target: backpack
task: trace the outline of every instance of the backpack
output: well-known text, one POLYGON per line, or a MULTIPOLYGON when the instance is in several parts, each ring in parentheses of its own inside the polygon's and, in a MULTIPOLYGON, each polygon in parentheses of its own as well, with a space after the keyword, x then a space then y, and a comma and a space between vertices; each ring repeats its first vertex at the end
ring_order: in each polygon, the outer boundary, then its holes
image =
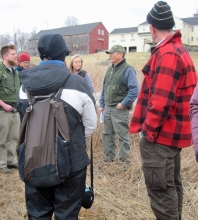
POLYGON ((19 138, 19 146, 17 150, 19 175, 22 181, 30 185, 41 187, 48 187, 60 184, 65 181, 69 174, 71 169, 70 152, 70 138, 68 120, 64 108, 64 104, 60 97, 63 88, 61 87, 58 91, 51 95, 45 96, 31 96, 26 90, 27 97, 30 104, 26 111, 22 121, 19 138))

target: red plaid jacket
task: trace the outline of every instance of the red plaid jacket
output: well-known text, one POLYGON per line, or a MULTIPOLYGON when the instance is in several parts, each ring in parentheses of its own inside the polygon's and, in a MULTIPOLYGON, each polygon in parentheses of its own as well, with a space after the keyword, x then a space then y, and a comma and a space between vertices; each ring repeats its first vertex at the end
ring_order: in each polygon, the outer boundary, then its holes
POLYGON ((191 145, 191 127, 189 113, 189 102, 197 82, 197 77, 193 62, 189 54, 182 45, 181 40, 181 34, 178 30, 175 34, 168 37, 152 51, 152 54, 149 60, 142 70, 144 78, 135 109, 131 120, 129 129, 130 133, 136 133, 142 131, 146 139, 151 142, 156 142, 164 145, 177 147, 181 148, 186 147, 191 145))

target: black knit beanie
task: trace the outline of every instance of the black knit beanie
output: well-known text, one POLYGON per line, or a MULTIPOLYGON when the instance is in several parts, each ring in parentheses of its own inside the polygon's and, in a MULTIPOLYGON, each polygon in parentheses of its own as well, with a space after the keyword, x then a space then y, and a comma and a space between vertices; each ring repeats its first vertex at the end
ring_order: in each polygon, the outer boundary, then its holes
POLYGON ((57 60, 64 61, 66 56, 68 55, 68 48, 63 38, 60 34, 45 34, 41 36, 38 43, 38 49, 40 57, 43 61, 44 58, 46 58, 50 60, 57 60))
POLYGON ((148 14, 147 17, 147 22, 153 26, 159 29, 169 29, 173 28, 175 24, 172 12, 170 7, 167 3, 163 1, 158 1, 160 2, 157 2, 148 14))

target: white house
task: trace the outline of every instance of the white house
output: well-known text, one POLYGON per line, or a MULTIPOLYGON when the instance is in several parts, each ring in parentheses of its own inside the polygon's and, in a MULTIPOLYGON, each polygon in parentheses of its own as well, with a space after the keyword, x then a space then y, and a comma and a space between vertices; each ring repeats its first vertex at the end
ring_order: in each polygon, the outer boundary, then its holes
MULTIPOLYGON (((126 28, 114 29, 109 35, 109 48, 116 44, 122 45, 126 50, 128 52, 134 52, 132 51, 141 52, 147 52, 149 51, 151 46, 154 45, 150 34, 148 22, 144 22, 135 27, 126 28)), ((175 25, 173 28, 173 31, 180 30, 182 34, 182 43, 191 46, 198 46, 198 16, 197 14, 193 16, 195 17, 183 18, 178 18, 174 15, 175 25)))

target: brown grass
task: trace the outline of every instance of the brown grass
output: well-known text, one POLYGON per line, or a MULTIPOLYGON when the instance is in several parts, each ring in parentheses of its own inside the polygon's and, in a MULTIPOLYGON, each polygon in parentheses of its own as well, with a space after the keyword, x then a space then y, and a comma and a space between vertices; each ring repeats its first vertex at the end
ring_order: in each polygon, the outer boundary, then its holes
MULTIPOLYGON (((103 157, 103 153, 101 135, 103 124, 98 123, 97 131, 93 135, 94 157, 94 184, 95 200, 93 205, 90 210, 81 209, 79 217, 79 220, 153 220, 155 219, 149 204, 149 199, 145 188, 144 179, 141 166, 141 162, 138 144, 139 140, 139 135, 131 135, 131 147, 132 151, 130 156, 132 161, 129 167, 125 170, 123 166, 118 164, 116 161, 108 164, 100 163, 99 160, 103 157)), ((24 197, 24 184, 20 179, 17 171, 13 170, 14 173, 10 175, 0 174, 0 220, 23 220, 27 219, 24 197)), ((198 171, 194 156, 193 148, 182 149, 182 176, 184 188, 183 219, 186 220, 196 220, 198 215, 198 179, 197 175, 198 171)), ((83 56, 84 63, 84 67, 89 73, 93 81, 95 92, 99 93, 102 87, 102 83, 106 70, 108 66, 97 65, 102 61, 107 61, 108 56, 104 53, 100 53, 96 54, 83 56)), ((145 63, 149 56, 149 53, 131 53, 126 56, 127 61, 136 68, 139 83, 141 83, 142 79, 141 69, 145 63)), ((190 55, 192 55, 194 62, 198 66, 198 57, 195 53, 190 55)), ((38 63, 38 58, 33 58, 32 63, 38 63)), ((88 139, 88 154, 90 150, 90 139, 88 139)), ((88 168, 87 177, 87 183, 89 183, 89 170, 88 168)), ((69 65, 70 58, 67 58, 67 65, 69 65)))

